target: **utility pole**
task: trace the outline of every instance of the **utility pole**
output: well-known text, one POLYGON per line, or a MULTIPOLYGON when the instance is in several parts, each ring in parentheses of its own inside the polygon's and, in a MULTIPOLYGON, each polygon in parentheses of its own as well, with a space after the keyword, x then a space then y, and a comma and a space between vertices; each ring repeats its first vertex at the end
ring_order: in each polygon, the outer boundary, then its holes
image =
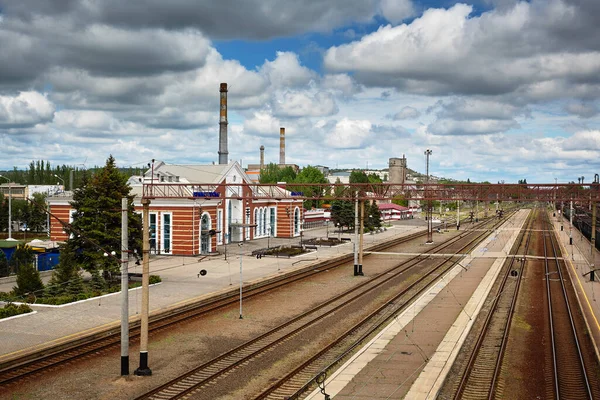
POLYGON ((122 216, 121 227, 122 231, 121 250, 121 320, 121 376, 129 375, 129 331, 128 318, 129 314, 128 301, 128 224, 128 199, 124 196, 122 199, 122 216))
POLYGON ((570 204, 570 233, 569 231, 570 239, 570 245, 573 245, 572 229, 573 227, 573 202, 571 199, 570 204))
MULTIPOLYGON (((427 207, 426 216, 428 223, 427 240, 426 244, 433 244, 432 216, 432 207, 429 190, 429 186, 427 186, 426 189, 427 207)), ((432 153, 432 149, 427 149, 424 154, 426 155, 426 184, 429 185, 429 157, 432 153)))
POLYGON ((148 376, 152 375, 152 371, 148 366, 148 325, 149 303, 149 211, 150 199, 146 198, 142 198, 141 202, 143 207, 143 262, 142 285, 142 309, 140 331, 140 361, 139 368, 135 370, 134 374, 140 376, 148 376))
POLYGON ((362 270, 363 265, 362 260, 363 262, 363 254, 364 232, 364 210, 365 200, 361 201, 361 210, 360 227, 359 254, 358 271, 358 275, 363 276, 364 274, 362 270))
MULTIPOLYGON (((593 281, 595 280, 595 266, 596 228, 596 221, 597 203, 594 198, 591 205, 592 207, 592 219, 591 242, 591 263, 590 280, 593 281)), ((590 187, 592 192, 597 193, 600 182, 600 176, 597 174, 595 174, 593 183, 590 187)))
POLYGON ((12 240, 12 183, 10 179, 2 175, 0 175, 0 176, 8 181, 9 195, 9 201, 8 220, 8 240, 12 240))
POLYGON ((358 252, 358 231, 359 227, 358 208, 358 193, 355 193, 355 219, 354 230, 355 236, 353 245, 354 255, 354 276, 358 276, 359 275, 358 252))
POLYGON ((242 306, 242 297, 243 283, 242 266, 243 252, 242 247, 243 243, 239 243, 238 245, 240 249, 239 255, 240 259, 240 283, 239 294, 240 292, 239 304, 240 308, 239 319, 243 319, 242 306))
POLYGON ((456 225, 458 231, 460 228, 460 200, 457 200, 457 218, 456 225))

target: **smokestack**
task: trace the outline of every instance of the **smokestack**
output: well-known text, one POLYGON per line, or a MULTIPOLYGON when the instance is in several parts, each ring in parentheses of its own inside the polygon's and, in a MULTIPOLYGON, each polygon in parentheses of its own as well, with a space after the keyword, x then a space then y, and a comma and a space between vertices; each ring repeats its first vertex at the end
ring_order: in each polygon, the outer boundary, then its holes
POLYGON ((260 169, 261 171, 264 167, 264 147, 262 144, 260 147, 260 169))
POLYGON ((280 157, 279 164, 284 166, 285 162, 285 128, 281 126, 280 131, 280 157))
POLYGON ((219 157, 219 164, 228 164, 228 148, 227 127, 228 123, 227 116, 227 83, 220 83, 220 119, 219 126, 220 124, 219 135, 219 149, 218 153, 219 157))

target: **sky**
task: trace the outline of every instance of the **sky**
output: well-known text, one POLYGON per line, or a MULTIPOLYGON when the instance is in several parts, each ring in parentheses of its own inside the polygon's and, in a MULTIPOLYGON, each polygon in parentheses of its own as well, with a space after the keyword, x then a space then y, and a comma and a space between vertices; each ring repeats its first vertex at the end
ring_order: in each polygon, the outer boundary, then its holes
POLYGON ((425 149, 431 149, 430 174, 463 180, 544 183, 577 181, 582 175, 588 183, 600 169, 600 2, 596 0, 473 0, 459 3, 447 0, 172 0, 143 0, 132 2, 117 0, 0 0, 0 169, 26 168, 31 160, 49 160, 52 165, 101 166, 111 153, 119 166, 145 166, 152 158, 175 164, 209 164, 218 160, 219 83, 228 82, 229 158, 245 165, 259 163, 259 147, 264 144, 266 163, 279 161, 279 127, 286 127, 286 163, 337 168, 387 168, 389 158, 406 155, 408 168, 425 172, 425 149))

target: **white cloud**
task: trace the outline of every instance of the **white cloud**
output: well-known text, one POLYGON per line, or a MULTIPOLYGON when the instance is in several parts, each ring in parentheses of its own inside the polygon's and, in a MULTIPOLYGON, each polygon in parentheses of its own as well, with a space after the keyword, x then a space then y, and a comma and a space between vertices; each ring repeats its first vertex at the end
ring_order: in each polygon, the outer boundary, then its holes
POLYGON ((361 91, 361 89, 354 79, 347 74, 326 74, 321 81, 321 85, 323 88, 341 92, 343 95, 348 96, 352 95, 361 91))
POLYGON ((382 15, 390 22, 397 23, 415 15, 415 9, 413 4, 411 0, 382 0, 380 6, 382 15))
POLYGON ((477 135, 504 132, 510 129, 517 128, 520 126, 516 121, 509 120, 478 119, 480 120, 455 121, 457 120, 439 120, 428 126, 431 133, 438 135, 477 135))
POLYGON ((57 127, 64 128, 68 128, 82 130, 101 130, 105 131, 117 128, 118 121, 108 113, 103 111, 87 110, 78 111, 74 110, 62 110, 58 112, 57 111, 54 123, 57 127))
POLYGON ((259 72, 265 75, 273 87, 277 88, 282 87, 297 87, 306 85, 316 76, 314 72, 307 68, 300 65, 300 64, 297 54, 290 52, 282 52, 278 51, 275 60, 271 61, 266 60, 259 72))
POLYGON ((264 111, 254 112, 252 118, 245 119, 243 126, 244 132, 249 134, 253 134, 259 136, 269 136, 278 137, 279 129, 282 126, 280 120, 274 117, 271 113, 264 111))
POLYGON ((33 126, 37 124, 49 122, 53 119, 55 109, 54 104, 48 100, 46 96, 34 91, 21 92, 16 97, 6 96, 0 96, 0 127, 7 128, 24 127, 33 126))
POLYGON ((600 130, 590 130, 586 131, 582 131, 576 132, 573 136, 568 139, 564 141, 563 149, 568 150, 576 150, 593 151, 600 152, 600 130))
POLYGON ((325 139, 325 143, 332 148, 345 149, 358 148, 363 146, 372 135, 372 125, 370 121, 366 120, 353 120, 345 118, 338 122, 337 122, 332 132, 328 133, 325 139))
POLYGON ((352 71, 359 82, 373 86, 393 86, 416 93, 443 94, 453 93, 495 95, 517 92, 526 99, 537 101, 559 98, 566 95, 598 97, 596 78, 600 72, 600 48, 584 38, 595 33, 599 28, 581 26, 583 11, 561 0, 532 0, 501 9, 494 9, 477 16, 471 16, 474 7, 459 3, 448 9, 429 9, 409 24, 383 26, 358 41, 330 48, 325 54, 324 63, 329 70, 339 72, 352 71))
POLYGON ((577 115, 582 118, 590 118, 598 114, 600 111, 596 105, 580 102, 573 102, 566 105, 565 109, 568 113, 577 115))
POLYGON ((413 107, 407 106, 405 106, 397 113, 392 116, 392 119, 397 120, 411 119, 415 119, 419 117, 421 114, 418 110, 413 107))
POLYGON ((334 98, 330 93, 324 92, 317 92, 314 96, 304 92, 291 92, 287 91, 280 96, 278 96, 274 102, 275 114, 284 117, 320 117, 333 115, 338 112, 338 108, 334 98))

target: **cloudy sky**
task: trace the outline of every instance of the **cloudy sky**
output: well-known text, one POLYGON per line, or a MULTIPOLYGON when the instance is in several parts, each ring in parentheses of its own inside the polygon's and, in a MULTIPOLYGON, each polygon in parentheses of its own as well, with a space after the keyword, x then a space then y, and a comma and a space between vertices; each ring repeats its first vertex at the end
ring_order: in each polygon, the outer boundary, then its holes
POLYGON ((144 166, 152 157, 172 163, 211 163, 218 159, 219 82, 229 83, 229 157, 245 164, 258 162, 260 144, 265 146, 266 161, 278 162, 279 126, 286 126, 286 161, 302 166, 319 164, 335 168, 385 168, 390 157, 407 156, 409 168, 425 171, 424 149, 432 148, 430 170, 434 175, 464 179, 514 182, 525 177, 530 182, 576 181, 582 175, 589 181, 600 171, 600 0, 472 0, 459 3, 448 0, 148 0, 132 2, 119 0, 0 0, 0 169, 25 168, 31 160, 45 159, 54 164, 98 166, 112 153, 120 166, 144 166))

